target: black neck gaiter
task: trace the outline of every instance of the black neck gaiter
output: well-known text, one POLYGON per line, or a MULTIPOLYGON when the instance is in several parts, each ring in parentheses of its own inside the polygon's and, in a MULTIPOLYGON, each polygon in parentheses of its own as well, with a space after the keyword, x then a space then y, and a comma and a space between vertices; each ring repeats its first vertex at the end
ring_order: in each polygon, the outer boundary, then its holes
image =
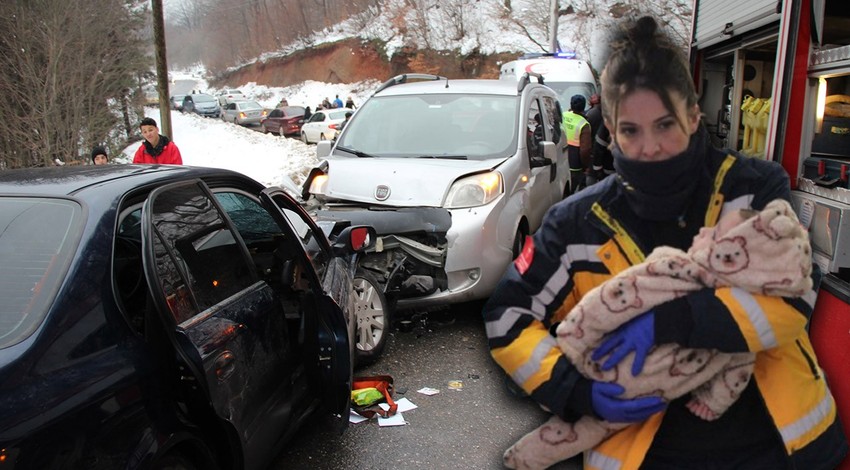
POLYGON ((630 207, 639 217, 652 221, 668 221, 677 219, 683 215, 699 182, 701 163, 705 162, 708 137, 706 132, 701 128, 691 136, 688 148, 682 153, 666 160, 650 162, 632 160, 624 156, 619 146, 615 145, 612 152, 618 181, 624 189, 624 193, 630 207))
POLYGON ((167 136, 160 135, 158 143, 155 147, 150 144, 146 139, 144 142, 144 144, 148 153, 153 157, 157 157, 163 152, 164 148, 170 141, 167 136))

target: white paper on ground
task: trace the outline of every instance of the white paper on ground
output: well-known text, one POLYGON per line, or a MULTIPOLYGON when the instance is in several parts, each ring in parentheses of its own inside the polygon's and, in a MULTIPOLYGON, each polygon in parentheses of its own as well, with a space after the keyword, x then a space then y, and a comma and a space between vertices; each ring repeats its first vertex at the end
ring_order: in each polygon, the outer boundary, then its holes
POLYGON ((355 424, 368 420, 368 418, 362 416, 357 413, 352 409, 350 409, 350 413, 349 420, 350 423, 355 424))
MULTIPOLYGON (((401 399, 396 401, 397 406, 397 412, 403 412, 418 408, 417 406, 411 402, 406 398, 401 399)), ((378 406, 385 410, 389 410, 389 405, 386 403, 380 403, 378 406)))
POLYGON ((405 425, 406 423, 401 412, 398 412, 391 417, 385 418, 378 416, 378 422, 379 426, 398 426, 405 425))

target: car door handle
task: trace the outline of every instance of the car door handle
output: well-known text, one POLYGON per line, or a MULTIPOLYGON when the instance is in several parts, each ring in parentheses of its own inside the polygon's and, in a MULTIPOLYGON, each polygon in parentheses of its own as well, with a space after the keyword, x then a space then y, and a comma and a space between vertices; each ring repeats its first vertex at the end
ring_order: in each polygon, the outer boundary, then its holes
POLYGON ((224 381, 234 372, 236 364, 235 360, 235 356, 231 351, 227 350, 219 354, 219 355, 214 362, 214 371, 219 381, 224 381))

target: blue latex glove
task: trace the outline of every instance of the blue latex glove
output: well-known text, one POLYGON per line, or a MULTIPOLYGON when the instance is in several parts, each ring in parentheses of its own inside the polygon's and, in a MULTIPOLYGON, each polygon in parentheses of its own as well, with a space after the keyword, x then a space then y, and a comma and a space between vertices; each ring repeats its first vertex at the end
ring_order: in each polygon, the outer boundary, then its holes
POLYGON ((643 397, 630 399, 617 398, 625 391, 623 387, 615 383, 593 381, 591 388, 591 397, 593 410, 603 419, 610 422, 639 422, 662 410, 666 407, 666 403, 658 396, 643 397))
POLYGON ((632 369, 632 375, 636 376, 642 371, 646 357, 654 345, 654 312, 650 310, 626 323, 608 335, 592 355, 592 360, 597 361, 609 354, 611 354, 601 367, 604 372, 614 367, 631 352, 635 353, 632 369))

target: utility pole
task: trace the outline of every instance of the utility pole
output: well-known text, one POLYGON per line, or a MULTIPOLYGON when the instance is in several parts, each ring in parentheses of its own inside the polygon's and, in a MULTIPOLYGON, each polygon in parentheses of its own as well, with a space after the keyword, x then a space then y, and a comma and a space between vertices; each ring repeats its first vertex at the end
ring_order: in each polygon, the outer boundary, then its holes
POLYGON ((164 25, 163 3, 162 0, 151 0, 152 6, 155 48, 155 53, 157 77, 157 87, 159 95, 160 119, 160 132, 173 140, 173 137, 170 116, 169 83, 168 79, 164 25))
POLYGON ((558 42, 557 38, 558 18, 559 9, 558 0, 551 0, 550 17, 549 31, 550 43, 550 50, 549 52, 553 53, 558 52, 558 42))

